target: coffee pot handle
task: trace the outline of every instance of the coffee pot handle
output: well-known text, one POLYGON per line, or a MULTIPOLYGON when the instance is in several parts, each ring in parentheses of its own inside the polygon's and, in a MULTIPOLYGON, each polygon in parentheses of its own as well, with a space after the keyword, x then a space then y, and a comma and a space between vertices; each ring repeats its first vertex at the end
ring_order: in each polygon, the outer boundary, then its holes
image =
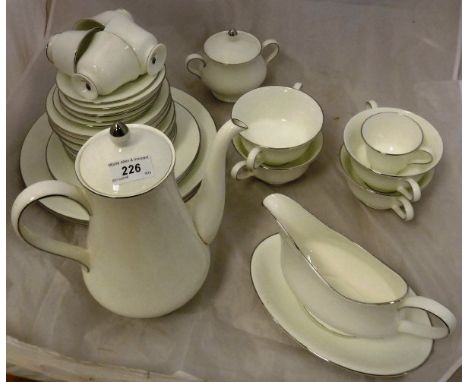
POLYGON ((30 205, 35 202, 48 197, 55 197, 59 196, 71 199, 79 204, 86 209, 91 217, 89 205, 83 193, 76 187, 60 181, 54 180, 48 180, 36 183, 28 187, 19 194, 13 204, 11 214, 11 220, 14 230, 19 237, 34 247, 52 254, 62 256, 78 262, 84 266, 89 272, 90 266, 89 252, 85 248, 60 241, 38 234, 20 222, 23 211, 30 205))
POLYGON ((411 308, 420 309, 428 313, 430 313, 438 317, 444 324, 444 326, 438 327, 422 324, 407 320, 400 320, 397 331, 414 335, 421 337, 433 339, 440 339, 446 337, 455 330, 457 321, 453 313, 441 304, 429 298, 418 296, 411 296, 403 300, 397 310, 401 310, 407 308, 411 308))
POLYGON ((185 60, 185 65, 187 70, 191 73, 197 77, 201 79, 202 71, 206 66, 206 62, 204 58, 199 54, 195 53, 187 56, 185 60), (200 62, 201 62, 201 66, 195 67, 192 64, 193 60, 194 62, 196 60, 200 62))
POLYGON ((408 199, 413 202, 419 201, 421 197, 421 190, 419 184, 415 180, 411 178, 407 178, 398 186, 397 191, 399 192, 408 199), (410 190, 408 190, 407 185, 409 186, 410 190))
POLYGON ((263 56, 265 54, 264 53, 268 46, 272 46, 273 48, 272 52, 266 56, 264 56, 266 63, 270 62, 278 55, 280 47, 278 43, 275 39, 266 39, 262 44, 261 52, 263 56))

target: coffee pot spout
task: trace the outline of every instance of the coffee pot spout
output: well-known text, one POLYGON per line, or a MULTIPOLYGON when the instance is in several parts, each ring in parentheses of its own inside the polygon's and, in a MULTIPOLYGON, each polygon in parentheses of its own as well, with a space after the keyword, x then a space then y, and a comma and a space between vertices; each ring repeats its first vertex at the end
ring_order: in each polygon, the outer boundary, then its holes
POLYGON ((248 127, 241 121, 234 118, 225 123, 218 132, 213 143, 207 164, 205 169, 205 173, 199 190, 195 196, 189 204, 193 220, 197 231, 204 243, 208 244, 212 242, 219 228, 223 216, 225 199, 225 163, 227 150, 232 139, 236 135, 248 127))

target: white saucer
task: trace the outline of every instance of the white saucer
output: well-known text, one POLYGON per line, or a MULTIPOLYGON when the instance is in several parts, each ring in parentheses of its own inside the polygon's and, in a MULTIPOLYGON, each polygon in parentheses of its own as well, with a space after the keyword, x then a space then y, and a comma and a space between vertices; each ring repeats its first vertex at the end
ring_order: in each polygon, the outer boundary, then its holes
MULTIPOLYGON (((100 129, 85 126, 66 119, 56 110, 53 101, 53 87, 47 96, 46 109, 48 115, 52 122, 56 125, 58 129, 62 130, 68 134, 77 137, 90 137, 100 131, 100 129)), ((163 84, 159 95, 156 100, 148 110, 144 114, 144 115, 132 121, 132 123, 149 124, 156 119, 158 119, 160 113, 165 110, 170 97, 170 86, 166 79, 163 84)))
MULTIPOLYGON (((171 88, 172 97, 178 106, 186 109, 191 117, 190 125, 193 130, 198 125, 200 137, 199 152, 189 170, 178 183, 179 190, 183 199, 186 201, 194 195, 204 175, 204 170, 208 157, 209 151, 216 135, 216 128, 213 120, 207 110, 193 97, 178 89, 171 88)), ((50 180, 54 179, 47 165, 46 150, 52 131, 48 122, 47 114, 43 114, 35 123, 26 137, 21 150, 20 167, 23 180, 26 186, 44 180, 50 180)), ((45 206, 53 212, 70 220, 86 223, 88 219, 88 215, 84 209, 77 204, 67 199, 60 197, 51 197, 40 201, 45 206)), ((59 161, 53 162, 64 166, 52 169, 63 179, 71 183, 72 175, 76 177, 73 163, 65 153, 63 163, 59 161)), ((176 112, 178 133, 184 129, 183 125, 189 121, 186 113, 176 112), (179 114, 181 119, 179 122, 179 114)), ((62 147, 62 155, 65 152, 62 145, 53 147, 55 151, 62 147)))
MULTIPOLYGON (((433 341, 406 334, 399 335, 382 339, 370 339, 345 336, 332 332, 313 319, 295 297, 284 278, 282 273, 280 261, 280 249, 281 245, 280 236, 276 234, 265 239, 256 248, 251 259, 251 275, 255 289, 263 304, 274 320, 293 338, 313 354, 326 361, 354 372, 376 376, 395 376, 407 373, 423 365, 430 355, 433 347, 433 341)), ((409 314, 411 320, 426 324, 431 324, 428 315, 420 310, 411 310, 409 314)))
POLYGON ((56 83, 61 92, 65 94, 68 98, 85 107, 96 108, 100 109, 106 107, 112 108, 133 103, 137 100, 141 99, 156 89, 165 77, 165 68, 158 73, 157 77, 146 75, 141 76, 134 81, 127 83, 108 95, 100 96, 93 100, 87 100, 76 93, 71 85, 71 78, 63 73, 58 72, 56 78, 56 83))
POLYGON ((344 131, 344 143, 351 156, 359 163, 369 169, 370 167, 367 156, 366 146, 361 134, 361 126, 367 118, 377 113, 388 112, 395 112, 402 113, 417 122, 421 127, 423 131, 424 137, 423 145, 429 146, 433 155, 433 160, 427 164, 411 164, 397 175, 402 176, 415 176, 419 174, 427 172, 435 167, 441 159, 443 151, 443 142, 437 130, 425 119, 411 112, 396 108, 379 107, 365 110, 357 114, 350 119, 346 125, 344 131))

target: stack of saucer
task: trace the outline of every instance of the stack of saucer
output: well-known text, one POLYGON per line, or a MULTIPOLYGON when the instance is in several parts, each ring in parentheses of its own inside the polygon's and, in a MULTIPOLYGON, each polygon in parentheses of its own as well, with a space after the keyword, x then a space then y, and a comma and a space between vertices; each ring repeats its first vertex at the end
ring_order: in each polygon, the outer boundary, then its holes
POLYGON ((175 109, 165 71, 166 48, 164 44, 159 43, 155 36, 135 23, 130 13, 123 9, 111 11, 107 11, 87 19, 79 20, 73 30, 63 32, 51 37, 46 48, 47 57, 57 69, 56 83, 51 89, 47 97, 46 110, 51 128, 56 133, 70 157, 75 158, 82 145, 94 134, 118 121, 150 125, 164 132, 173 141, 177 133, 175 109))
POLYGON ((231 175, 234 179, 241 180, 254 177, 272 185, 278 185, 288 183, 302 176, 320 152, 323 144, 323 136, 321 131, 323 120, 323 113, 317 102, 304 92, 300 91, 302 84, 297 82, 293 87, 274 86, 260 87, 249 92, 240 97, 233 107, 232 116, 247 125, 248 129, 240 133, 233 141, 236 149, 243 159, 232 168, 231 175))
POLYGON ((413 219, 414 213, 412 202, 418 201, 421 197, 421 192, 431 181, 436 167, 442 157, 443 145, 440 135, 434 127, 425 119, 411 112, 396 108, 378 107, 375 101, 367 101, 370 108, 355 115, 347 124, 344 131, 344 144, 341 149, 340 156, 341 165, 349 187, 355 196, 366 205, 375 209, 391 209, 401 218, 408 221, 413 219))
POLYGON ((165 76, 164 68, 156 76, 144 75, 135 80, 120 87, 115 91, 107 95, 99 96, 92 101, 83 98, 76 93, 71 86, 71 78, 61 72, 57 73, 56 84, 51 89, 47 97, 46 110, 50 125, 61 141, 67 153, 74 158, 81 147, 89 138, 101 130, 110 126, 113 122, 120 121, 127 123, 136 123, 150 125, 164 132, 173 141, 177 132, 174 102, 171 97, 170 86, 165 76))

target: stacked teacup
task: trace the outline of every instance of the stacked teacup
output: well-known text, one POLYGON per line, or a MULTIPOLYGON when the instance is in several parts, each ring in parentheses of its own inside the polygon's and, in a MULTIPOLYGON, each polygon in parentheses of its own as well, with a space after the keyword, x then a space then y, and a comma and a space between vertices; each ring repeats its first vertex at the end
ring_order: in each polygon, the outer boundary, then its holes
POLYGON ((88 19, 79 20, 75 26, 75 30, 67 31, 51 37, 46 50, 47 58, 57 67, 56 85, 52 87, 47 98, 46 109, 51 127, 59 137, 67 153, 74 158, 82 145, 94 134, 118 121, 150 125, 163 131, 169 138, 174 139, 177 131, 175 113, 175 109, 170 92, 170 87, 165 75, 166 46, 157 41, 154 35, 137 25, 127 11, 121 9, 102 13, 88 19))
POLYGON ((341 165, 349 187, 355 196, 367 206, 377 209, 391 209, 401 218, 408 221, 414 218, 414 210, 412 204, 421 198, 421 191, 429 184, 433 177, 435 169, 441 158, 443 150, 442 140, 436 129, 425 119, 411 112, 395 108, 379 107, 375 101, 368 101, 369 109, 361 112, 351 118, 345 128, 344 135, 344 144, 341 149, 340 156, 341 165))
POLYGON ((237 120, 249 127, 232 140, 236 149, 243 159, 234 166, 231 171, 232 177, 239 180, 255 177, 269 184, 276 185, 290 182, 302 176, 321 150, 323 142, 321 130, 323 122, 323 113, 317 102, 308 95, 300 90, 302 86, 299 82, 292 87, 276 86, 268 86, 255 89, 241 96, 233 106, 232 119, 237 120))

